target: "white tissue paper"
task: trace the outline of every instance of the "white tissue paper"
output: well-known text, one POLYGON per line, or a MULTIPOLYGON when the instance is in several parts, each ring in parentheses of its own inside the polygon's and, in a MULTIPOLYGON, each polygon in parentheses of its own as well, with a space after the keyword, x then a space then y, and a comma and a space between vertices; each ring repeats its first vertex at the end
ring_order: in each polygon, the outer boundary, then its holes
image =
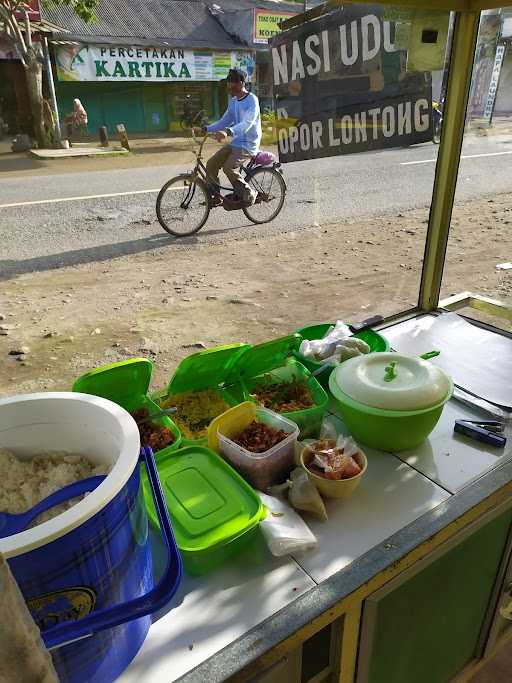
POLYGON ((261 499, 269 511, 266 518, 260 522, 260 527, 268 545, 270 552, 275 556, 279 557, 308 550, 316 546, 317 539, 303 520, 284 499, 259 493, 261 499))

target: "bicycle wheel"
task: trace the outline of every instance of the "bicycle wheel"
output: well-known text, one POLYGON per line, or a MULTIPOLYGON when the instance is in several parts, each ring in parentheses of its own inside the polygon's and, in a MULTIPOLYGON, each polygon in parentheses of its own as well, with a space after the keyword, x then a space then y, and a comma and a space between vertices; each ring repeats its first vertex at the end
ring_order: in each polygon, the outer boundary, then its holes
POLYGON ((250 176, 248 182, 252 189, 257 192, 257 197, 255 203, 251 206, 243 208, 243 212, 250 221, 257 224, 269 222, 275 219, 283 207, 286 191, 286 184, 281 174, 273 168, 262 167, 255 170, 250 176))
POLYGON ((177 237, 187 236, 195 233, 201 229, 209 216, 210 208, 208 192, 202 180, 189 175, 182 175, 171 179, 162 187, 157 198, 156 211, 158 219, 162 227, 170 234, 177 237))

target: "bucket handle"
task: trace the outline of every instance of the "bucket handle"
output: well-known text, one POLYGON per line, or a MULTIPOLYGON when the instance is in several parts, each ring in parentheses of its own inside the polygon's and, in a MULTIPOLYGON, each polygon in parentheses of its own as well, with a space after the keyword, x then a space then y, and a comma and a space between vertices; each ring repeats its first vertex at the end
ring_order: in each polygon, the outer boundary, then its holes
POLYGON ((150 447, 142 447, 140 456, 145 465, 167 553, 167 560, 165 570, 158 584, 146 594, 118 605, 94 612, 84 618, 71 622, 65 622, 43 632, 42 637, 48 650, 57 648, 83 638, 91 636, 97 632, 114 627, 155 612, 168 603, 175 593, 180 582, 182 571, 182 564, 181 557, 177 549, 171 523, 158 476, 155 459, 150 447))

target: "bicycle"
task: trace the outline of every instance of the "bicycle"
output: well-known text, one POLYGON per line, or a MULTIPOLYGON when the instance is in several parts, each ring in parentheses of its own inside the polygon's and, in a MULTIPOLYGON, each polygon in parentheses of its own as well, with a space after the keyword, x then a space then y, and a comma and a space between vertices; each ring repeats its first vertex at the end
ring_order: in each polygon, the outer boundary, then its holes
MULTIPOLYGON (((201 139, 196 136, 196 129, 192 126, 192 137, 198 148, 195 152, 196 164, 192 171, 174 177, 164 184, 157 197, 156 210, 158 220, 165 231, 176 237, 185 237, 198 232, 205 224, 212 208, 213 191, 219 193, 223 190, 233 193, 233 189, 209 181, 202 153, 208 134, 201 139)), ((254 204, 248 206, 230 196, 223 196, 222 207, 228 211, 240 209, 250 221, 256 224, 266 223, 275 219, 280 212, 284 204, 287 187, 280 167, 280 163, 274 160, 267 164, 261 162, 270 160, 270 153, 260 152, 247 163, 241 166, 245 179, 257 193, 254 204)))

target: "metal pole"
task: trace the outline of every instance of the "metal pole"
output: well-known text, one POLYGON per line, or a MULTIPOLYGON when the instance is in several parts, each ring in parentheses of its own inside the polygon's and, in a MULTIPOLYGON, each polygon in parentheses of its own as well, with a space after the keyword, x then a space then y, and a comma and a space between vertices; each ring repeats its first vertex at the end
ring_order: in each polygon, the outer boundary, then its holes
POLYGON ((48 81, 51 102, 55 117, 55 142, 60 145, 62 140, 60 122, 55 89, 51 64, 47 38, 44 36, 42 40, 45 65, 48 81))
POLYGON ((438 305, 458 173, 461 149, 464 135, 467 103, 470 88, 474 54, 478 31, 480 12, 457 12, 455 20, 446 99, 443 114, 443 129, 439 148, 425 251, 419 299, 419 307, 426 311, 435 310, 438 305))

